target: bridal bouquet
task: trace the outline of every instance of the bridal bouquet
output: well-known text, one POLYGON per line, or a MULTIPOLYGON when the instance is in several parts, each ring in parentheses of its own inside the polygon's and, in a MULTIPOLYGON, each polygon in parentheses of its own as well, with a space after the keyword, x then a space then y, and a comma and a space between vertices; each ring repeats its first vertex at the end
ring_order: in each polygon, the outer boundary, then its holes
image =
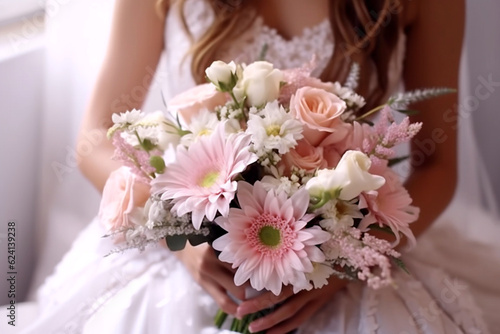
POLYGON ((260 61, 247 65, 216 61, 205 72, 210 83, 197 86, 173 98, 167 106, 177 119, 159 113, 147 115, 135 110, 113 116, 114 125, 108 133, 116 148, 115 157, 127 165, 111 176, 109 189, 115 197, 118 183, 122 196, 113 206, 101 205, 101 217, 108 225, 111 234, 120 239, 122 248, 141 248, 164 239, 172 250, 182 249, 188 240, 193 245, 209 241, 218 254, 220 260, 231 264, 236 271, 234 279, 236 286, 248 281, 255 290, 267 289, 278 295, 284 285, 292 285, 294 291, 323 287, 331 275, 365 281, 373 289, 392 284, 391 265, 402 265, 395 247, 403 234, 411 245, 416 241, 408 225, 416 220, 419 212, 391 165, 400 160, 395 153, 395 146, 410 140, 421 129, 422 123, 410 123, 409 118, 396 122, 393 113, 408 103, 447 92, 439 89, 418 91, 392 97, 386 104, 360 115, 358 111, 365 105, 364 99, 355 93, 358 71, 354 65, 346 84, 324 82, 310 76, 311 67, 287 70, 275 69, 271 63, 260 61), (150 186, 151 196, 143 208, 137 204, 133 195, 134 184, 142 182, 150 186), (386 232, 390 241, 374 236, 371 231, 386 232), (377 112, 381 113, 373 124, 367 117, 377 112))

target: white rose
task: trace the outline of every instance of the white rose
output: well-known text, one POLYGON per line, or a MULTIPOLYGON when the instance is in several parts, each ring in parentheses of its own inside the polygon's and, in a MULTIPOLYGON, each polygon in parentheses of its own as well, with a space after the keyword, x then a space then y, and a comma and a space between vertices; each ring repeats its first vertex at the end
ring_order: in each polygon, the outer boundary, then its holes
POLYGON ((283 80, 283 74, 279 69, 274 69, 273 64, 263 61, 257 61, 245 67, 243 71, 242 77, 233 90, 235 96, 240 101, 246 96, 247 100, 246 101, 247 105, 260 107, 269 102, 276 100, 279 96, 281 83, 283 80))
POLYGON ((220 61, 214 61, 205 71, 207 77, 219 90, 224 91, 231 90, 236 83, 236 64, 232 61, 228 64, 224 62, 219 60, 220 61))
POLYGON ((335 169, 327 169, 319 170, 316 177, 314 177, 307 182, 306 187, 312 197, 324 197, 324 193, 328 193, 332 195, 340 191, 338 198, 344 200, 350 200, 358 196, 361 192, 375 190, 381 187, 385 183, 385 179, 380 176, 370 174, 368 171, 371 165, 369 157, 358 151, 346 151, 335 169))

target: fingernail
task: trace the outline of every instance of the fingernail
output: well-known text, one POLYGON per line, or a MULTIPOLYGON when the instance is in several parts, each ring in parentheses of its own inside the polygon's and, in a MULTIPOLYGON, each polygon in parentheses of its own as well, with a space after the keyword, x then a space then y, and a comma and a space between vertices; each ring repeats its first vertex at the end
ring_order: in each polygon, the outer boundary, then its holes
POLYGON ((244 306, 238 306, 236 313, 237 317, 241 318, 241 317, 245 316, 248 312, 247 308, 244 306))
POLYGON ((258 332, 260 329, 259 330, 259 325, 254 322, 249 325, 249 331, 252 333, 258 332))

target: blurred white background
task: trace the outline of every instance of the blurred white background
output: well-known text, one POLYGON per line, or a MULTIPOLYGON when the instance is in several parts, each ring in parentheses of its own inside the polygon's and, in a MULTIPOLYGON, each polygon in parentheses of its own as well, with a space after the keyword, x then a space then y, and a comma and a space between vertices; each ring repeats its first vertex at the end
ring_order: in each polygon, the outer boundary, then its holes
MULTIPOLYGON (((113 0, 0 0, 0 104, 2 118, 0 129, 0 274, 8 272, 6 233, 8 221, 16 222, 16 240, 17 302, 33 298, 35 289, 52 270, 70 246, 73 239, 97 212, 99 195, 79 173, 74 157, 91 148, 93 138, 89 138, 89 147, 81 147, 75 150, 75 141, 80 122, 105 49, 110 22, 113 0)), ((461 119, 471 120, 477 136, 479 151, 485 163, 485 171, 478 171, 483 175, 489 175, 495 193, 481 198, 484 204, 491 207, 500 205, 500 149, 500 42, 498 33, 500 29, 500 2, 493 0, 467 0, 468 16, 463 71, 461 119), (478 96, 478 89, 486 81, 493 82, 484 90, 478 96)), ((0 305, 9 303, 7 279, 0 276, 0 305)), ((145 110, 158 109, 162 104, 158 89, 151 94, 145 110)))

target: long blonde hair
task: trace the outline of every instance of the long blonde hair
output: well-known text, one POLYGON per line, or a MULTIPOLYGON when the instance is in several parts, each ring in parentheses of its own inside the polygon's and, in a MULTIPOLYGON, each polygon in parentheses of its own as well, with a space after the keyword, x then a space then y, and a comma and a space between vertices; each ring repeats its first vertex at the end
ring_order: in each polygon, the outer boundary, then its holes
MULTIPOLYGON (((398 41, 401 21, 399 16, 401 5, 399 0, 335 0, 330 2, 330 19, 336 47, 330 60, 320 78, 326 81, 345 81, 353 62, 359 63, 361 70, 361 79, 357 92, 367 97, 368 103, 367 107, 379 103, 389 88, 389 66, 392 55, 396 48, 398 41), (369 91, 370 78, 374 70, 377 74, 378 84, 376 89, 369 91)), ((210 4, 214 12, 214 22, 200 39, 194 42, 190 50, 192 57, 191 69, 195 80, 199 83, 205 82, 204 70, 216 57, 216 53, 227 41, 237 37, 234 31, 241 31, 243 22, 250 24, 252 20, 242 20, 250 11, 246 10, 251 4, 251 0, 205 0, 210 4)), ((187 0, 158 0, 157 6, 165 13, 172 2, 179 1, 178 9, 185 29, 190 32, 184 14, 184 6, 187 0)))

